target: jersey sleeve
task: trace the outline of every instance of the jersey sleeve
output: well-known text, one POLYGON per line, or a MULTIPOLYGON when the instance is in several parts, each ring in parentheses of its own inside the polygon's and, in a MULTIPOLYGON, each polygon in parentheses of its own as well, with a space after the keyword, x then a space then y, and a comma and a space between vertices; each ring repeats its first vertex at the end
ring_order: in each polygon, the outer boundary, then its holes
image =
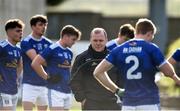
POLYGON ((52 54, 52 49, 49 47, 45 49, 40 55, 41 55, 47 62, 48 58, 49 60, 52 54))
POLYGON ((21 51, 25 53, 26 52, 31 49, 33 49, 32 45, 27 41, 22 41, 20 45, 21 51))
POLYGON ((163 55, 158 46, 154 45, 152 45, 151 49, 152 49, 150 53, 152 56, 153 62, 154 60, 155 65, 160 67, 161 66, 166 62, 165 59, 164 55, 163 55))
POLYGON ((178 49, 173 53, 172 58, 178 62, 180 62, 180 48, 178 49))
POLYGON ((117 48, 114 49, 107 55, 105 59, 109 62, 113 64, 114 65, 115 65, 116 53, 117 53, 115 49, 117 48))

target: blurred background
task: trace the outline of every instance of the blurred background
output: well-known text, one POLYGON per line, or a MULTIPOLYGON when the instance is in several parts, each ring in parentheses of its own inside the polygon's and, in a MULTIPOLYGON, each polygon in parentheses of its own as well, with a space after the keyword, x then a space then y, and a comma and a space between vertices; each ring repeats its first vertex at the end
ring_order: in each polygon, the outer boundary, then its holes
MULTIPOLYGON (((18 18, 24 21, 26 25, 24 32, 24 37, 31 32, 29 21, 31 17, 36 14, 42 14, 47 15, 48 19, 48 26, 46 34, 47 37, 53 40, 59 39, 59 33, 61 29, 64 25, 71 24, 78 28, 82 33, 82 40, 80 41, 72 47, 75 56, 85 50, 88 46, 89 35, 91 31, 94 27, 100 27, 104 28, 107 32, 109 40, 117 37, 118 32, 121 25, 125 23, 129 23, 134 26, 138 19, 145 17, 151 19, 155 24, 158 30, 154 42, 158 45, 164 54, 168 57, 176 50, 174 49, 180 48, 180 0, 0 0, 0 41, 6 38, 4 27, 5 22, 9 19, 14 18, 18 18)), ((160 87, 162 100, 161 101, 162 106, 169 108, 174 108, 180 110, 180 102, 176 102, 180 100, 180 88, 177 87, 175 83, 168 79, 163 76, 157 83, 160 87)), ((180 74, 180 66, 178 63, 175 70, 180 74)))

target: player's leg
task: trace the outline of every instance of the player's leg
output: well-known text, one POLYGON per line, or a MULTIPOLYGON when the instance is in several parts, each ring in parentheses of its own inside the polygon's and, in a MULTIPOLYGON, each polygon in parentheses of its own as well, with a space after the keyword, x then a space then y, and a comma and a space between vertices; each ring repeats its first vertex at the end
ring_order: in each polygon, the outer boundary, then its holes
POLYGON ((48 107, 48 91, 47 87, 39 87, 40 93, 39 91, 39 95, 37 99, 37 100, 36 104, 37 102, 37 107, 38 111, 46 111, 48 107))
POLYGON ((48 91, 48 95, 49 107, 51 111, 57 111, 62 110, 60 111, 64 110, 64 99, 65 95, 64 94, 60 92, 55 90, 49 89, 48 91))
POLYGON ((65 94, 64 107, 65 110, 69 110, 71 108, 72 104, 73 95, 71 94, 65 94))
POLYGON ((35 105, 31 102, 29 102, 25 100, 23 100, 22 104, 24 111, 30 111, 31 110, 32 111, 34 106, 35 105))
POLYGON ((23 84, 22 100, 22 105, 24 110, 32 110, 34 106, 38 95, 36 89, 36 87, 32 85, 28 84, 23 84))
POLYGON ((6 111, 4 110, 11 111, 13 107, 12 100, 12 95, 1 93, 0 94, 0 111, 6 111))
POLYGON ((154 104, 152 105, 143 105, 137 106, 137 108, 135 109, 142 111, 160 111, 160 105, 158 104, 154 104))
POLYGON ((48 105, 43 106, 45 105, 42 106, 38 105, 37 107, 38 111, 47 111, 48 107, 48 105))

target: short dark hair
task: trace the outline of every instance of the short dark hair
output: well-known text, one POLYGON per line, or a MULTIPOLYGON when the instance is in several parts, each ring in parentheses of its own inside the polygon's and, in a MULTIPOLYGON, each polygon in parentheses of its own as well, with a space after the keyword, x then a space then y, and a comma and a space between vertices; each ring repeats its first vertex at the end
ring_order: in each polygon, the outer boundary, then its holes
POLYGON ((30 22, 31 27, 32 25, 36 25, 37 23, 38 22, 47 23, 48 21, 46 16, 42 15, 35 15, 31 17, 30 22))
POLYGON ((125 24, 121 26, 119 30, 119 34, 122 36, 124 36, 130 39, 134 38, 135 29, 134 28, 131 24, 125 24))
POLYGON ((65 34, 70 35, 75 35, 79 41, 81 37, 81 33, 78 29, 71 25, 67 25, 63 27, 60 33, 60 34, 62 38, 65 34))
POLYGON ((24 28, 25 24, 19 19, 8 19, 10 20, 6 21, 5 26, 5 31, 7 32, 8 29, 13 29, 17 27, 20 28, 24 28))
POLYGON ((137 21, 139 22, 137 22, 135 27, 137 35, 138 34, 145 34, 150 31, 152 31, 155 35, 156 31, 156 27, 152 21, 146 18, 142 18, 137 21))

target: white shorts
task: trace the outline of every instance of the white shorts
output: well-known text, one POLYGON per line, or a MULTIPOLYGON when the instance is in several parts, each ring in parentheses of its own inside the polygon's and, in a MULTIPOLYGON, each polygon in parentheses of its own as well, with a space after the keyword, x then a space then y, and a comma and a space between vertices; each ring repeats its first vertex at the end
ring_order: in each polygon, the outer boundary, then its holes
POLYGON ((23 102, 27 101, 25 102, 32 102, 33 104, 37 104, 39 106, 43 106, 48 105, 48 97, 47 95, 48 91, 47 87, 43 86, 39 86, 27 84, 23 84, 22 100, 23 102))
POLYGON ((73 97, 71 93, 68 94, 60 92, 55 90, 50 89, 49 88, 48 93, 49 107, 63 107, 65 109, 70 109, 70 108, 72 104, 72 97, 73 97))
POLYGON ((16 94, 12 95, 3 93, 0 93, 0 107, 16 107, 16 100, 18 99, 18 95, 16 94))
POLYGON ((132 106, 122 106, 122 111, 160 111, 160 105, 158 104, 155 104, 151 105, 146 105, 132 106))

